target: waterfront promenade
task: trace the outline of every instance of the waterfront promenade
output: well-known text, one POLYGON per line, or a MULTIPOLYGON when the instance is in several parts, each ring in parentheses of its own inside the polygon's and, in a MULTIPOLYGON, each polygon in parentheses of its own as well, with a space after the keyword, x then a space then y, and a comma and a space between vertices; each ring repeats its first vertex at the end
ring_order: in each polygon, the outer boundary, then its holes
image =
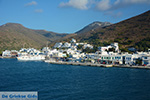
POLYGON ((86 62, 88 63, 74 62, 61 62, 63 61, 59 62, 61 61, 56 62, 52 61, 53 62, 46 60, 45 61, 45 62, 53 64, 57 64, 68 65, 73 65, 86 66, 100 67, 113 67, 126 68, 132 68, 145 69, 150 69, 150 67, 148 66, 137 66, 123 65, 118 65, 106 64, 102 64, 92 63, 86 62))

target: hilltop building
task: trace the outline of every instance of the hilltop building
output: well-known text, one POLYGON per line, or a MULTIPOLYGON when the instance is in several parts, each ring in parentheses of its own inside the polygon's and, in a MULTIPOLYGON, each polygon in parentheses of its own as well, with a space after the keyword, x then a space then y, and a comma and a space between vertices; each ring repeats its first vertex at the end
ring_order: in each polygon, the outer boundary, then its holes
POLYGON ((98 47, 98 48, 100 52, 103 52, 110 51, 108 50, 112 48, 115 49, 115 52, 119 53, 120 50, 119 49, 118 43, 110 43, 112 44, 104 47, 98 47))
POLYGON ((88 48, 93 49, 93 46, 89 44, 85 43, 76 43, 76 40, 74 39, 72 39, 69 44, 68 42, 63 43, 59 42, 61 43, 56 43, 54 46, 54 48, 60 48, 58 49, 65 48, 75 50, 77 50, 77 46, 80 45, 84 46, 83 47, 83 49, 84 49, 88 48))

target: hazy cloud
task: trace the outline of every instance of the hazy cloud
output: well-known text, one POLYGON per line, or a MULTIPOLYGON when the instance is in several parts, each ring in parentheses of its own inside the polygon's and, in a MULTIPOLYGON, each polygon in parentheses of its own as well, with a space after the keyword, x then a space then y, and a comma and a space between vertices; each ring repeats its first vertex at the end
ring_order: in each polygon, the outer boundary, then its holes
POLYGON ((108 0, 101 0, 101 1, 97 3, 96 7, 97 9, 102 11, 107 10, 111 8, 110 1, 108 0))
POLYGON ((35 12, 38 13, 42 13, 44 11, 41 9, 36 9, 35 12))
POLYGON ((69 0, 68 2, 64 2, 60 3, 59 7, 71 7, 76 8, 82 10, 87 10, 88 8, 88 6, 87 6, 89 2, 89 0, 69 0))
POLYGON ((68 2, 63 2, 59 4, 59 7, 71 7, 81 10, 95 9, 99 11, 103 12, 104 15, 108 15, 113 17, 115 18, 119 17, 123 15, 123 12, 117 12, 117 10, 122 8, 126 8, 130 6, 138 4, 139 5, 141 4, 150 5, 150 0, 68 0, 68 2))
POLYGON ((150 4, 150 0, 113 0, 115 1, 109 0, 70 0, 67 2, 63 2, 59 4, 59 7, 71 7, 76 8, 82 10, 86 10, 90 8, 95 7, 97 10, 104 11, 112 10, 117 9, 124 7, 125 7, 137 4, 150 4))
POLYGON ((31 1, 33 2, 30 2, 24 5, 27 6, 37 5, 37 2, 35 1, 31 1))
POLYGON ((99 11, 104 11, 118 9, 124 7, 130 6, 136 4, 150 4, 150 0, 117 0, 114 2, 110 4, 110 1, 112 0, 103 0, 99 1, 96 5, 96 9, 101 10, 99 11))
POLYGON ((150 0, 122 0, 122 2, 127 3, 133 4, 140 3, 150 3, 150 0))

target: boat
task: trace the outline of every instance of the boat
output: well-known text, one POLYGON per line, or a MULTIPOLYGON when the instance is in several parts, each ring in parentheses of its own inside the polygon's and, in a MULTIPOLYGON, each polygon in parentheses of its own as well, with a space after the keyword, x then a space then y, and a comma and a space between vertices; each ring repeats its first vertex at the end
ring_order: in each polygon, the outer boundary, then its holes
POLYGON ((29 61, 38 61, 45 60, 45 56, 43 55, 24 55, 26 56, 21 56, 17 57, 18 60, 29 61))

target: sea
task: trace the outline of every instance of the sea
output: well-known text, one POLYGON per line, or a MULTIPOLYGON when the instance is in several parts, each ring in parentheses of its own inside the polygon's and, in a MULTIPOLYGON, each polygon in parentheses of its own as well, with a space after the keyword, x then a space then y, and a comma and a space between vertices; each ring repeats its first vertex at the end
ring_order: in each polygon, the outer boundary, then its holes
POLYGON ((38 93, 38 100, 150 100, 150 70, 145 69, 141 69, 119 68, 115 68, 113 67, 109 68, 97 67, 83 66, 63 65, 51 64, 40 61, 19 61, 16 59, 0 59, 0 91, 5 91, 9 92, 18 91, 22 92, 25 91, 37 91, 38 93))

